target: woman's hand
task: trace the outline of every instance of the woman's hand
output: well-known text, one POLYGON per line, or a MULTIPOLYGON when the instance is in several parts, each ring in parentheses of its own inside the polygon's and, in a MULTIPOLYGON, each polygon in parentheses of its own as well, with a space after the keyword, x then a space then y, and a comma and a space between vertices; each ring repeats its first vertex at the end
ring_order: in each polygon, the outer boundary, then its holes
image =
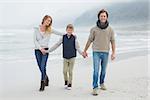
POLYGON ((44 55, 47 53, 47 49, 46 51, 43 47, 42 49, 39 50, 42 52, 43 56, 44 55))

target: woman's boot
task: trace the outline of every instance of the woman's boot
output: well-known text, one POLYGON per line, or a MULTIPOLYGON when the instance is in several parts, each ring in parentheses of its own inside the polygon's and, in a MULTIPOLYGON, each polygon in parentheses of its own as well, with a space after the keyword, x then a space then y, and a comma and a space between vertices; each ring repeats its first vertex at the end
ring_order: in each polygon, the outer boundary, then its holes
POLYGON ((45 87, 45 81, 41 81, 41 85, 39 91, 44 91, 45 87))
POLYGON ((45 86, 49 86, 49 80, 48 76, 46 76, 45 85, 45 86))

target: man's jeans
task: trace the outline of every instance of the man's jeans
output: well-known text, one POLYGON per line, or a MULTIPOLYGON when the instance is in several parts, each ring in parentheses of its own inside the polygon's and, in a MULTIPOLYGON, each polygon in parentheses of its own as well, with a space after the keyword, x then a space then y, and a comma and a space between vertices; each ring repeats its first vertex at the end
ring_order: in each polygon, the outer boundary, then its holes
POLYGON ((106 68, 107 66, 109 53, 105 52, 93 52, 93 69, 94 67, 93 76, 93 89, 98 87, 98 78, 100 78, 100 82, 99 80, 100 84, 99 82, 100 85, 104 83, 105 76, 106 72, 106 68), (101 68, 100 77, 99 76, 99 68, 101 64, 101 68))

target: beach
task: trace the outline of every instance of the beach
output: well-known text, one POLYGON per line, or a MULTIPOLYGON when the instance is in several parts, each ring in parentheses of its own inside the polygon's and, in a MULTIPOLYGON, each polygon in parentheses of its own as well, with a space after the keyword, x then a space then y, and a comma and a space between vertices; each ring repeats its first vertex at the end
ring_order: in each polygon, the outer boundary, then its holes
MULTIPOLYGON (((1 0, 0 3, 0 41, 0 100, 150 100, 150 32, 149 1, 147 0, 73 0, 9 0, 1 0), (53 32, 64 34, 68 33, 66 29, 67 24, 73 24, 74 28, 73 34, 78 42, 81 50, 83 51, 91 32, 95 33, 96 30, 92 27, 99 26, 96 21, 99 20, 102 26, 106 24, 112 28, 115 34, 115 47, 116 59, 111 62, 111 55, 113 46, 110 45, 108 65, 106 73, 105 83, 107 90, 105 91, 98 89, 98 96, 92 96, 93 86, 92 87, 93 76, 93 61, 92 57, 93 51, 91 45, 87 51, 88 57, 84 59, 78 52, 75 62, 75 65, 73 69, 73 80, 72 89, 70 90, 65 89, 64 85, 63 68, 62 45, 53 52, 49 53, 48 62, 47 61, 46 71, 49 78, 49 86, 42 92, 39 91, 41 80, 41 75, 35 56, 35 44, 34 39, 35 27, 41 26, 39 29, 44 35, 39 34, 40 38, 35 38, 39 41, 41 47, 46 47, 50 48, 63 37, 59 35, 53 34, 53 32), (103 19, 108 22, 104 24, 99 13, 102 8, 107 11, 103 19), (46 38, 46 43, 38 40, 44 39, 42 40, 45 41, 45 33, 47 33, 47 30, 51 31, 49 42, 46 38), (50 19, 46 21, 43 17, 46 15, 51 15, 50 19), (50 25, 50 28, 46 27, 50 25)), ((106 36, 107 29, 100 29, 106 36)), ((94 36, 92 40, 98 40, 94 36)), ((109 31, 110 35, 113 31, 109 31)), ((103 45, 103 39, 101 39, 103 45)))
MULTIPOLYGON (((63 68, 62 63, 62 59, 57 59, 53 60, 49 59, 47 66, 47 73, 50 79, 50 83, 48 88, 47 86, 44 92, 40 92, 38 91, 40 84, 40 73, 37 66, 35 59, 24 61, 18 61, 1 63, 0 76, 1 83, 0 86, 1 87, 0 94, 0 100, 42 100, 47 100, 51 99, 56 100, 68 100, 72 99, 85 100, 148 100, 148 93, 150 92, 150 88, 148 88, 148 80, 150 83, 148 76, 148 57, 150 57, 150 55, 141 55, 139 56, 133 56, 127 59, 122 59, 114 61, 109 61, 108 65, 107 70, 106 82, 105 83, 108 89, 105 91, 100 90, 98 91, 99 95, 95 97, 91 95, 92 89, 92 70, 93 72, 92 63, 92 58, 90 57, 85 59, 81 58, 77 58, 76 61, 74 68, 73 79, 73 86, 72 90, 68 90, 64 89, 64 85, 62 69, 63 68)), ((117 55, 120 56, 122 55, 117 55)), ((122 57, 123 58, 126 56, 122 57)))
MULTIPOLYGON (((0 22, 1 20, 0 27, 0 100, 150 100, 150 32, 149 1, 147 0, 74 0, 26 0, 2 0, 0 3, 0 22), (97 13, 102 9, 108 11, 108 15, 104 16, 104 19, 108 18, 106 23, 113 29, 114 33, 116 50, 116 60, 111 61, 112 46, 110 45, 108 64, 106 74, 105 83, 107 90, 105 91, 98 89, 98 96, 92 96, 93 86, 92 87, 93 76, 93 61, 92 57, 93 51, 91 45, 87 51, 88 57, 84 59, 78 52, 75 62, 75 65, 73 69, 73 80, 72 89, 70 90, 65 89, 64 85, 63 68, 62 45, 53 52, 49 53, 48 62, 47 61, 46 71, 49 78, 49 86, 42 92, 39 91, 41 80, 41 75, 35 56, 35 46, 34 39, 35 27, 43 26, 39 29, 42 33, 47 33, 48 29, 51 34, 50 40, 45 43, 39 41, 41 39, 45 40, 45 35, 40 35, 39 33, 40 38, 36 38, 41 45, 40 46, 50 48, 63 37, 52 33, 53 32, 64 34, 67 33, 66 28, 67 24, 73 24, 74 28, 74 32, 73 33, 78 41, 81 49, 83 51, 91 32, 96 33, 93 29, 97 24, 97 20, 99 20, 103 27, 103 21, 101 21, 101 16, 97 13), (42 18, 46 15, 53 17, 46 21, 42 18), (49 26, 50 24, 50 28, 44 26, 49 26)), ((105 34, 106 30, 100 29, 105 34)), ((103 45, 103 39, 101 39, 102 43, 103 45)), ((95 37, 93 37, 94 41, 95 37)))
MULTIPOLYGON (((88 52, 89 57, 85 59, 80 55, 78 53, 76 60, 73 72, 73 87, 71 91, 64 89, 63 70, 62 48, 61 46, 55 51, 49 54, 49 57, 47 65, 47 73, 49 77, 50 82, 48 88, 47 86, 44 92, 39 92, 40 82, 40 72, 38 68, 34 53, 33 30, 21 30, 15 29, 13 30, 6 30, 0 32, 0 42, 1 46, 0 51, 0 100, 42 100, 47 100, 51 99, 56 100, 71 100, 69 99, 88 100, 148 100, 148 93, 150 96, 150 87, 148 87, 148 81, 150 84, 150 73, 149 75, 150 70, 148 67, 149 60, 147 59, 150 57, 149 53, 149 46, 150 37, 148 37, 150 31, 130 31, 116 30, 116 57, 115 61, 111 61, 109 56, 109 61, 107 69, 106 78, 105 83, 107 87, 107 91, 98 90, 99 95, 95 97, 91 94, 92 90, 92 76, 93 72, 92 53, 91 46, 88 52)), ((77 29, 75 32, 78 37, 79 44, 81 49, 83 49, 89 34, 89 30, 83 31, 77 29)), ((54 44, 59 40, 60 36, 54 35, 52 34, 50 41, 50 48, 54 44)), ((60 29, 59 30, 64 31, 60 29)))

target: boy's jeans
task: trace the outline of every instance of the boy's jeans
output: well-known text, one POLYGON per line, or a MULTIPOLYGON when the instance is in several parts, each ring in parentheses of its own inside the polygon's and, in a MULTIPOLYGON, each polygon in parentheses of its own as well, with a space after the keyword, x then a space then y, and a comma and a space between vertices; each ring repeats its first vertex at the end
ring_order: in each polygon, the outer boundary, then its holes
POLYGON ((93 89, 98 87, 98 78, 100 78, 100 82, 99 80, 100 84, 103 84, 104 82, 106 72, 106 68, 107 66, 109 53, 105 52, 93 52, 93 69, 94 67, 93 76, 93 89), (101 68, 100 77, 99 74, 99 67, 101 64, 101 68))

